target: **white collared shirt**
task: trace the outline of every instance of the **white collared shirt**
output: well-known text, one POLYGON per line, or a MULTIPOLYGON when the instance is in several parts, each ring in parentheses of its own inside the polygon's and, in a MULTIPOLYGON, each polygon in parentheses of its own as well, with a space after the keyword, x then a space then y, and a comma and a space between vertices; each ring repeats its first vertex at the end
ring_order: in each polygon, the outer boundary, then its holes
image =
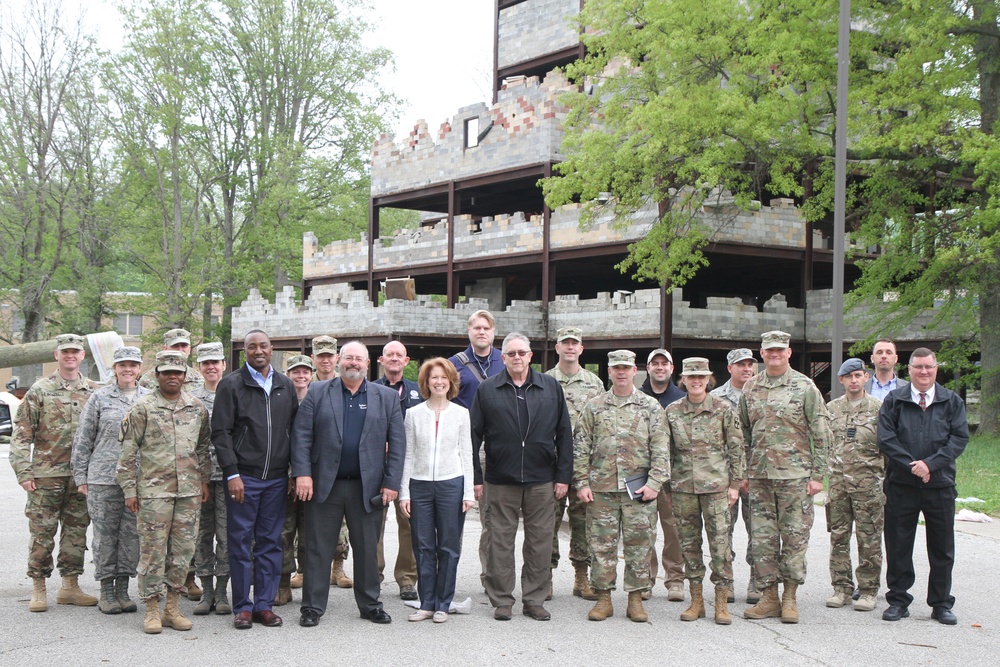
MULTIPOLYGON (((935 385, 932 385, 929 389, 923 392, 925 396, 926 405, 929 406, 933 402, 935 394, 935 385)), ((915 404, 919 404, 921 392, 911 383, 910 386, 912 399, 915 404)))

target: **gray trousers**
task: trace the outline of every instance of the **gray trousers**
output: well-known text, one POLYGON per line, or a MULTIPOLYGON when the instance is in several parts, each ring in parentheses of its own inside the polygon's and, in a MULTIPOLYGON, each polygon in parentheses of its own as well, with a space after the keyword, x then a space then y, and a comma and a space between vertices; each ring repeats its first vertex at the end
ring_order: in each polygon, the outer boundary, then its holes
POLYGON ((515 581, 515 542, 519 520, 523 518, 524 538, 522 550, 521 589, 522 601, 527 605, 542 605, 547 596, 551 579, 550 565, 554 527, 555 498, 553 491, 553 482, 530 486, 486 484, 490 529, 488 552, 488 565, 485 582, 487 593, 493 607, 512 606, 514 602, 513 592, 515 581))
POLYGON ((116 484, 89 484, 88 489, 87 504, 93 530, 92 550, 95 567, 95 577, 98 581, 119 576, 135 577, 139 554, 139 544, 136 525, 136 514, 127 510, 125 506, 123 490, 116 484))

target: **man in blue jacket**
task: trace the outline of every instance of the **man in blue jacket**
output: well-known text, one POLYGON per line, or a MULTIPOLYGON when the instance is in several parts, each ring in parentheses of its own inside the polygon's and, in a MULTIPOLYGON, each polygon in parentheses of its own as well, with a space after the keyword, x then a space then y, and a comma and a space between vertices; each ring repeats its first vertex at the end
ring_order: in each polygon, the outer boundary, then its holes
POLYGON ((908 607, 914 597, 907 592, 915 580, 912 552, 919 515, 923 513, 925 521, 926 545, 930 568, 926 603, 932 607, 932 619, 947 625, 958 624, 952 609, 956 599, 951 594, 952 572, 954 561, 954 534, 956 458, 963 452, 970 437, 964 403, 958 395, 936 383, 938 365, 934 353, 926 348, 916 348, 909 360, 910 384, 900 386, 887 395, 881 406, 878 423, 878 446, 888 459, 885 483, 885 525, 887 601, 890 605, 883 614, 883 620, 896 621, 909 616, 908 607))

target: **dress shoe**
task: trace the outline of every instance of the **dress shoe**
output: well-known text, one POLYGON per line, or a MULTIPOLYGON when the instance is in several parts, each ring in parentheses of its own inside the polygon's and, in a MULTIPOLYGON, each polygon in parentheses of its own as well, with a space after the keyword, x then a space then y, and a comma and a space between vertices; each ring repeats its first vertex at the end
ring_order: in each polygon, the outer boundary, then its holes
POLYGON ((494 619, 500 621, 510 621, 512 617, 512 607, 508 605, 496 607, 494 614, 494 619))
POLYGON ((252 626, 252 614, 248 611, 244 611, 236 614, 234 618, 234 628, 239 629, 250 629, 252 626))
POLYGON ((360 616, 361 618, 377 624, 387 624, 391 623, 391 616, 381 608, 378 608, 367 612, 360 612, 360 616))
POLYGON ((551 619, 551 614, 541 605, 533 605, 525 604, 523 607, 523 615, 528 616, 538 621, 547 621, 551 619))
POLYGON ((421 609, 411 614, 408 618, 408 622, 418 622, 430 619, 432 619, 434 615, 434 612, 430 610, 423 610, 421 609))
POLYGON ((404 585, 400 587, 400 591, 399 596, 401 600, 408 601, 414 601, 418 599, 418 596, 415 587, 411 585, 404 585))
POLYGON ((449 616, 448 612, 440 611, 436 611, 433 615, 433 623, 442 623, 447 622, 449 616))
POLYGON ((311 609, 307 609, 301 613, 299 624, 303 627, 314 627, 318 625, 320 616, 319 613, 311 609))
POLYGON ((252 621, 263 625, 267 627, 277 627, 281 626, 283 622, 281 618, 271 610, 263 610, 253 612, 252 617, 252 621))
POLYGON ((957 616, 949 609, 941 607, 935 607, 932 611, 931 618, 938 621, 942 624, 949 625, 957 625, 957 616))
POLYGON ((909 612, 907 608, 896 605, 890 605, 883 613, 882 618, 886 621, 898 621, 909 616, 909 612))

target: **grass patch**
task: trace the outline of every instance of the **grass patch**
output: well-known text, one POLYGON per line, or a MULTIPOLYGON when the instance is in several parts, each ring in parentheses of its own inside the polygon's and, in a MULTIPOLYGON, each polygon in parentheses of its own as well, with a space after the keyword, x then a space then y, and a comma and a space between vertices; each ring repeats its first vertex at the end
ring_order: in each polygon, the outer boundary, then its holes
POLYGON ((958 503, 957 508, 967 508, 994 516, 1000 516, 1000 438, 980 436, 972 438, 964 452, 957 460, 957 490, 959 498, 975 497, 982 499, 986 503, 958 503))

